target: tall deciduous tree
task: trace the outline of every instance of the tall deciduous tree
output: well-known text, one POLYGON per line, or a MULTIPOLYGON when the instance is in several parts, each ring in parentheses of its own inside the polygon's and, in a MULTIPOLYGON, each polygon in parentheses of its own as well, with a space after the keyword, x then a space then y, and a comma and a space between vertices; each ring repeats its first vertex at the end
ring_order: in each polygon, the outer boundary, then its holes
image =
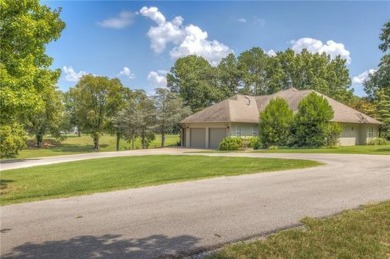
MULTIPOLYGON (((10 0, 0 1, 1 18, 0 25, 0 44, 1 48, 0 55, 0 123, 2 126, 17 127, 19 128, 24 127, 29 114, 40 114, 44 111, 46 104, 42 94, 54 88, 60 74, 59 70, 52 71, 50 68, 53 60, 45 53, 46 49, 46 44, 59 38, 61 33, 65 26, 64 22, 59 18, 60 10, 53 10, 43 5, 37 0, 14 1, 10 0)), ((3 137, 1 141, 9 137, 3 137)), ((18 132, 22 134, 20 130, 18 132)))
POLYGON ((134 91, 131 98, 127 100, 125 108, 118 112, 117 116, 115 117, 114 124, 118 131, 123 135, 126 140, 130 141, 133 149, 134 149, 134 144, 137 137, 141 138, 142 148, 146 148, 151 141, 155 139, 154 133, 156 126, 156 109, 154 103, 154 101, 149 98, 143 90, 137 90, 139 91, 134 91))
POLYGON ((231 52, 227 57, 223 58, 217 67, 218 75, 217 73, 219 87, 223 93, 226 98, 238 93, 243 86, 243 76, 244 74, 238 62, 238 59, 231 52))
POLYGON ((122 100, 123 87, 121 83, 118 79, 110 79, 106 77, 88 75, 84 75, 79 81, 74 88, 69 89, 73 97, 75 104, 75 109, 77 120, 80 125, 82 131, 91 134, 94 145, 94 149, 99 149, 99 142, 100 136, 106 132, 108 132, 111 125, 111 119, 117 112, 121 106, 122 100))
POLYGON ((375 102, 375 104, 378 116, 383 123, 384 123, 380 128, 380 136, 385 138, 390 139, 390 96, 386 95, 383 89, 377 92, 377 98, 375 102))
POLYGON ((332 108, 329 104, 327 100, 323 97, 314 92, 312 92, 307 96, 303 99, 302 99, 298 105, 298 111, 294 118, 294 124, 292 132, 293 138, 292 145, 300 146, 315 147, 321 146, 325 144, 326 136, 327 131, 329 122, 333 117, 334 113, 332 108))
POLYGON ((390 48, 389 44, 390 40, 390 20, 382 27, 382 32, 379 37, 382 42, 378 47, 383 51, 384 55, 382 58, 377 71, 375 73, 371 74, 368 80, 364 82, 364 88, 370 99, 374 101, 377 99, 377 92, 383 90, 383 94, 390 96, 390 48))
POLYGON ((242 70, 243 89, 241 90, 243 94, 260 95, 269 94, 275 92, 269 88, 268 65, 269 56, 260 48, 255 47, 247 51, 242 52, 238 57, 238 62, 241 72, 242 70))
POLYGON ((202 57, 191 55, 178 59, 167 75, 167 86, 171 91, 180 95, 188 106, 195 112, 209 106, 214 102, 219 101, 224 98, 224 97, 217 85, 217 77, 216 68, 213 67, 202 57))
POLYGON ((286 146, 290 135, 290 130, 293 120, 293 113, 284 99, 280 98, 275 98, 277 99, 272 99, 263 112, 261 112, 259 118, 260 118, 259 131, 260 140, 263 146, 267 148, 272 145, 281 146, 286 146))
POLYGON ((64 109, 62 94, 60 91, 54 91, 54 89, 46 89, 44 96, 42 93, 43 102, 44 100, 45 105, 42 111, 38 114, 34 114, 28 117, 28 121, 26 127, 29 134, 34 135, 36 139, 36 145, 40 148, 45 134, 50 133, 50 135, 58 139, 61 138, 61 125, 63 121, 64 109))
POLYGON ((276 90, 282 89, 288 87, 288 81, 291 80, 294 87, 298 89, 311 89, 319 92, 337 100, 345 103, 352 97, 351 82, 345 60, 339 57, 331 59, 329 55, 323 54, 314 54, 310 53, 305 49, 296 54, 293 50, 289 49, 284 52, 278 52, 275 58, 278 62, 272 61, 273 65, 269 67, 271 84, 274 84, 273 88, 276 90), (279 83, 279 87, 276 85, 279 83))
POLYGON ((379 37, 382 42, 379 46, 379 49, 383 51, 384 55, 382 58, 377 71, 369 76, 368 80, 364 82, 364 87, 365 91, 368 95, 369 100, 370 100, 375 104, 377 112, 378 119, 384 122, 384 124, 381 128, 381 135, 386 138, 390 139, 390 126, 389 115, 390 109, 388 105, 390 98, 390 20, 382 27, 382 32, 379 37))
POLYGON ((157 88, 155 96, 156 110, 157 114, 156 115, 158 132, 161 134, 161 147, 165 147, 165 135, 168 133, 173 131, 174 127, 178 124, 180 120, 192 113, 189 107, 185 106, 183 101, 177 94, 173 93, 168 89, 164 88, 157 88))

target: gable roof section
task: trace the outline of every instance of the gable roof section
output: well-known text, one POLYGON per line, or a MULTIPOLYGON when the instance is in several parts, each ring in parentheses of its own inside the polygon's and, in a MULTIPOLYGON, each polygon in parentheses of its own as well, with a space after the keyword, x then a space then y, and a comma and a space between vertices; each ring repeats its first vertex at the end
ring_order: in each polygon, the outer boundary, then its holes
POLYGON ((351 108, 333 99, 312 90, 298 90, 294 88, 290 88, 271 95, 257 96, 252 96, 236 95, 219 103, 215 104, 196 113, 184 119, 179 123, 193 123, 216 122, 231 122, 254 123, 259 123, 259 113, 262 112, 272 99, 279 97, 285 99, 290 108, 294 113, 298 111, 298 105, 300 101, 312 92, 314 92, 324 97, 328 101, 334 112, 334 116, 331 121, 347 123, 357 123, 382 124, 382 122, 351 108))

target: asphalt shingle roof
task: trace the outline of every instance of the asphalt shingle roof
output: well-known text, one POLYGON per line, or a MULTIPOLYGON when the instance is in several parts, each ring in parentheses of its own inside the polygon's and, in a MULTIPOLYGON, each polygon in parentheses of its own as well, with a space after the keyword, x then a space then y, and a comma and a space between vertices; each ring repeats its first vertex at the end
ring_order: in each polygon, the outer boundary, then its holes
POLYGON ((280 97, 286 100, 290 108, 295 113, 298 109, 298 105, 300 101, 312 92, 314 92, 324 97, 328 101, 334 112, 334 117, 331 121, 347 123, 356 123, 381 124, 381 122, 369 116, 351 108, 333 99, 312 90, 298 90, 294 88, 290 88, 271 95, 257 96, 236 95, 223 101, 206 108, 182 120, 180 123, 193 123, 216 122, 233 122, 254 123, 258 123, 259 119, 259 113, 262 112, 272 99, 280 97))

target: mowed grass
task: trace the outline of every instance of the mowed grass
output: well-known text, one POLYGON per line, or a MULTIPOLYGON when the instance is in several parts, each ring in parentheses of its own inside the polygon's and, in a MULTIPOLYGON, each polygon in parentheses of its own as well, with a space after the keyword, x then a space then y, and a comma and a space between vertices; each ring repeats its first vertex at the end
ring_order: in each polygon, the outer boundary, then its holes
POLYGON ((335 148, 297 148, 295 149, 291 148, 269 149, 264 149, 256 150, 253 152, 268 153, 318 153, 341 154, 361 154, 384 155, 390 155, 390 145, 357 145, 355 146, 346 146, 335 148))
POLYGON ((12 170, 1 171, 1 189, 0 204, 2 205, 55 198, 64 197, 123 189, 162 184, 166 183, 191 180, 221 176, 228 176, 308 167, 321 165, 316 161, 258 158, 213 157, 199 156, 180 156, 158 155, 156 156, 141 156, 95 159, 12 170))
POLYGON ((249 242, 242 242, 238 244, 227 246, 217 253, 210 256, 209 258, 219 259, 242 258, 240 259, 253 258, 390 258, 390 200, 379 204, 366 206, 363 209, 346 211, 339 215, 325 219, 306 218, 302 220, 303 227, 280 232, 270 236, 264 240, 249 242))
MULTIPOLYGON (((17 159, 22 159, 40 157, 44 157, 73 154, 95 152, 99 152, 116 151, 116 137, 109 135, 103 135, 100 140, 100 150, 98 151, 94 150, 92 138, 88 135, 82 135, 80 138, 76 135, 70 135, 63 141, 59 141, 49 137, 44 138, 44 144, 42 148, 35 147, 35 139, 28 140, 28 148, 21 150, 18 156, 14 157, 17 159)), ((167 135, 166 137, 165 146, 177 146, 177 143, 180 139, 178 135, 167 135)), ((156 139, 150 143, 149 148, 157 148, 161 147, 161 135, 156 135, 156 139)), ((120 145, 120 150, 128 150, 132 146, 121 138, 120 145)), ((135 149, 141 149, 141 143, 138 138, 135 143, 135 149)))

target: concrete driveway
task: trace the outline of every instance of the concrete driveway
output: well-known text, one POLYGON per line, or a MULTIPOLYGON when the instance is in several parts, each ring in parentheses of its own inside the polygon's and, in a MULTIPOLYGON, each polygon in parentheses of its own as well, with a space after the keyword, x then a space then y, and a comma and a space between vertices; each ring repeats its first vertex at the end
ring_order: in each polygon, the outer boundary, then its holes
MULTIPOLYGON (((275 154, 226 153, 222 154, 201 154, 207 155, 297 158, 313 159, 324 162, 325 166, 306 169, 218 178, 119 191, 67 198, 13 205, 1 207, 1 258, 151 258, 195 253, 204 249, 214 248, 226 243, 260 235, 299 224, 299 220, 304 216, 319 217, 328 216, 364 204, 390 199, 390 156, 309 154, 275 154)), ((187 150, 178 149, 156 150, 141 154, 154 154, 159 153, 180 154, 187 150)))

